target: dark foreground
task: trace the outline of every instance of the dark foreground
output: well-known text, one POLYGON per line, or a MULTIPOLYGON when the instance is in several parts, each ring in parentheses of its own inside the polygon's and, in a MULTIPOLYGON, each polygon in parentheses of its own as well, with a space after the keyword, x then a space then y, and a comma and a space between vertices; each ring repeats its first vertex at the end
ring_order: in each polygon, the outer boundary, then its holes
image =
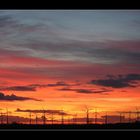
POLYGON ((38 130, 36 129, 42 130, 40 129, 47 130, 62 130, 66 129, 64 130, 73 129, 75 130, 80 129, 89 129, 93 130, 97 129, 101 130, 99 129, 106 129, 104 130, 111 129, 136 129, 140 130, 140 123, 121 123, 123 124, 117 123, 119 124, 92 124, 86 125, 88 124, 78 125, 71 125, 73 124, 66 125, 68 124, 63 125, 57 124, 51 125, 47 124, 49 125, 36 125, 20 124, 13 124, 5 125, 7 124, 0 125, 0 130, 10 130, 8 129, 15 130, 20 130, 25 129, 29 130, 31 129, 38 130))

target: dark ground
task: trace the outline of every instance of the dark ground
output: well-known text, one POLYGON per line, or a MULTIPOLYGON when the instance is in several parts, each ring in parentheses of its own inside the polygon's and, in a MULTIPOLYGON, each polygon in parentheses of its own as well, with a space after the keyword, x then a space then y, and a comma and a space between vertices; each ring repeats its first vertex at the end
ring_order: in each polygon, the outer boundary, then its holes
POLYGON ((5 125, 7 124, 0 125, 0 130, 10 129, 14 130, 15 129, 21 130, 19 129, 47 129, 45 130, 50 129, 57 129, 61 130, 66 129, 91 129, 95 130, 93 129, 139 129, 140 131, 140 122, 138 123, 125 123, 119 124, 121 123, 115 124, 88 124, 90 125, 85 124, 77 125, 79 124, 75 125, 69 124, 69 125, 67 124, 63 125, 57 124, 51 125, 47 124, 49 125, 45 124, 47 125, 36 125, 20 124, 13 124, 5 125))

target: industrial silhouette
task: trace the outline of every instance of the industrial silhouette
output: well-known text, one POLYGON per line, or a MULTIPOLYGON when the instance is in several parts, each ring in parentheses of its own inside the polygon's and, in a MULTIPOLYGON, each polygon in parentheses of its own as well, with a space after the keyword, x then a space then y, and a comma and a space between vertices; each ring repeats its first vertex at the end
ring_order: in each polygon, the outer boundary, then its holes
POLYGON ((14 118, 8 110, 8 108, 7 107, 5 111, 2 109, 0 109, 0 128, 4 128, 10 126, 16 125, 22 126, 23 124, 29 127, 29 128, 35 126, 41 127, 41 126, 46 128, 47 127, 56 126, 57 128, 60 124, 62 127, 72 127, 77 128, 81 126, 81 127, 85 128, 89 127, 90 128, 101 128, 106 126, 112 127, 122 128, 123 127, 127 128, 128 125, 130 129, 131 128, 140 128, 140 118, 139 116, 140 112, 137 107, 136 110, 115 112, 120 115, 116 115, 117 119, 118 117, 118 121, 114 123, 112 122, 110 122, 111 116, 108 111, 103 114, 105 114, 104 116, 100 116, 100 115, 98 112, 97 108, 94 108, 94 117, 91 117, 91 109, 89 109, 86 105, 86 111, 85 109, 86 117, 84 118, 79 118, 77 113, 73 114, 69 114, 68 119, 64 119, 65 113, 66 112, 62 109, 59 114, 54 114, 56 113, 52 112, 49 114, 45 109, 41 109, 43 110, 39 112, 33 112, 31 110, 27 113, 29 113, 29 117, 25 119, 27 119, 29 123, 25 123, 20 120, 19 122, 14 120, 13 122, 12 119, 14 118), (58 119, 54 119, 55 117, 55 115, 60 116, 60 118, 56 117, 58 119), (48 116, 46 119, 46 114, 48 114, 48 116), (43 114, 42 115, 42 116, 39 115, 43 114), (42 122, 41 120, 42 117, 42 122))

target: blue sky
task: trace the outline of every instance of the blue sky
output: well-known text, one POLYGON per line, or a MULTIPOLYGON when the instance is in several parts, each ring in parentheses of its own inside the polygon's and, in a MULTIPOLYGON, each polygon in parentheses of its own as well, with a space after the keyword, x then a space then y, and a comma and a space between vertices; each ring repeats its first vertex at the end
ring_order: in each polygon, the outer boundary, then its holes
POLYGON ((94 39, 95 35, 96 40, 99 39, 99 40, 104 39, 113 39, 115 40, 120 39, 118 40, 127 39, 139 39, 140 33, 135 31, 139 30, 140 18, 139 19, 140 11, 132 10, 102 10, 39 10, 31 10, 33 11, 26 10, 22 11, 22 10, 16 10, 11 11, 4 11, 3 14, 7 14, 23 23, 32 25, 35 24, 45 24, 51 26, 51 27, 61 31, 68 38, 73 38, 72 35, 75 38, 80 39, 81 35, 87 35, 94 36, 92 37, 84 37, 91 40, 91 38, 94 39))

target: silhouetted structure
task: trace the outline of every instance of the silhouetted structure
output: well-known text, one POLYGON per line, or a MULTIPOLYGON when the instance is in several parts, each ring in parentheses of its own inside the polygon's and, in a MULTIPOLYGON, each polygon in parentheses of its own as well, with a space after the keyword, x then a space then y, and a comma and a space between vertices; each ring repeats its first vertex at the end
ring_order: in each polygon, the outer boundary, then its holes
POLYGON ((42 116, 43 120, 43 124, 46 125, 46 112, 43 108, 43 118, 42 116))
POLYGON ((62 108, 61 117, 61 123, 63 126, 64 122, 64 115, 63 110, 62 108))
POLYGON ((1 124, 3 124, 3 113, 1 111, 0 115, 1 113, 1 124))
POLYGON ((86 124, 89 124, 90 120, 89 122, 89 109, 86 105, 86 124))

